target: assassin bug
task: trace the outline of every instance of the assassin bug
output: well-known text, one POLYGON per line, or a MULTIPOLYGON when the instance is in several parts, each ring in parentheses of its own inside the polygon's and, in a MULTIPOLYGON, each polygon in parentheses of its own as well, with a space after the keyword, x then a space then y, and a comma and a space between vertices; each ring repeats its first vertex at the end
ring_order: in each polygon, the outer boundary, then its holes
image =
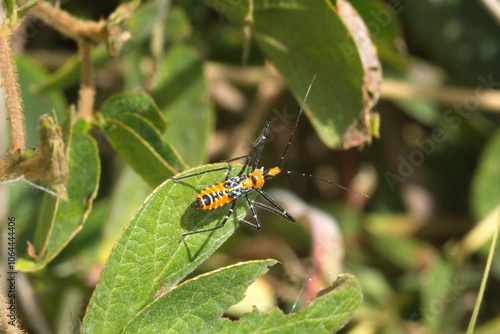
POLYGON ((177 181, 199 175, 223 170, 227 170, 226 180, 206 188, 197 195, 194 204, 196 208, 207 211, 219 208, 227 204, 232 203, 230 208, 227 214, 220 224, 214 227, 190 232, 183 233, 180 242, 189 235, 213 231, 222 228, 233 213, 238 199, 244 197, 248 203, 253 216, 253 223, 244 219, 240 220, 257 230, 261 230, 261 224, 256 212, 255 207, 260 208, 275 213, 292 222, 297 220, 291 215, 265 192, 261 189, 266 180, 273 178, 281 173, 292 174, 296 174, 318 180, 358 194, 364 196, 369 197, 367 195, 345 187, 331 181, 312 175, 282 169, 283 162, 294 136, 308 96, 315 78, 315 76, 309 86, 298 114, 288 142, 277 166, 266 170, 263 167, 257 168, 266 140, 269 134, 271 123, 270 121, 266 122, 263 131, 256 143, 256 149, 253 158, 249 155, 243 155, 224 162, 230 162, 242 159, 246 159, 242 168, 236 176, 230 177, 232 169, 231 166, 217 168, 176 178, 170 178, 174 181, 177 181), (271 204, 271 206, 251 200, 248 195, 251 191, 255 191, 271 204), (251 166, 250 173, 245 173, 251 166), (251 164, 248 163, 252 160, 251 164))

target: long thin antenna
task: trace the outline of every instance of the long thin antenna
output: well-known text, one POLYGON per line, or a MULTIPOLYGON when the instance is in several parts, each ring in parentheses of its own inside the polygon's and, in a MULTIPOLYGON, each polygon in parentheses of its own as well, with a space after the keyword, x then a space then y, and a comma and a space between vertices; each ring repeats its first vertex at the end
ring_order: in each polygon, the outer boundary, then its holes
POLYGON ((314 81, 316 77, 316 75, 315 74, 309 86, 305 96, 301 107, 298 115, 296 119, 294 127, 288 142, 287 146, 286 146, 283 154, 278 165, 279 168, 281 168, 290 145, 292 141, 298 126, 299 121, 305 107, 306 101, 314 81))
POLYGON ((312 175, 294 171, 282 170, 282 172, 289 174, 295 174, 317 180, 333 185, 341 189, 358 194, 368 198, 370 197, 368 195, 349 188, 340 185, 336 183, 319 177, 312 175))

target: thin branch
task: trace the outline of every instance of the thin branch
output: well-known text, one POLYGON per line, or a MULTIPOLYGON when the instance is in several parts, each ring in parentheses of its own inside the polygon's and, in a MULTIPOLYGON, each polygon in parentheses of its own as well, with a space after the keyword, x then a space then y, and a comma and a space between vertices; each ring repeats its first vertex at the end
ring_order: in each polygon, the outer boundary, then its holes
POLYGON ((10 37, 11 33, 5 25, 0 29, 0 78, 4 93, 5 99, 11 125, 11 146, 10 151, 13 152, 17 150, 24 151, 25 147, 24 118, 20 93, 15 67, 10 45, 10 37))

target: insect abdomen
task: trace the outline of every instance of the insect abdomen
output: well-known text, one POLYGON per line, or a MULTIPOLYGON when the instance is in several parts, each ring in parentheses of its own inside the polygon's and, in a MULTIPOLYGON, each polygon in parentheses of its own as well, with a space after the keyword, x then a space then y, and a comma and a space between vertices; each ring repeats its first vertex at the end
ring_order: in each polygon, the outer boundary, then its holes
POLYGON ((229 189, 224 187, 225 182, 221 182, 221 183, 211 186, 203 190, 196 198, 194 204, 196 208, 203 210, 211 210, 216 209, 229 203, 235 199, 229 198, 229 189))
POLYGON ((236 200, 237 198, 241 197, 255 189, 256 184, 250 175, 240 175, 232 178, 228 180, 206 188, 196 197, 194 204, 196 208, 203 210, 211 210, 216 209, 236 200))

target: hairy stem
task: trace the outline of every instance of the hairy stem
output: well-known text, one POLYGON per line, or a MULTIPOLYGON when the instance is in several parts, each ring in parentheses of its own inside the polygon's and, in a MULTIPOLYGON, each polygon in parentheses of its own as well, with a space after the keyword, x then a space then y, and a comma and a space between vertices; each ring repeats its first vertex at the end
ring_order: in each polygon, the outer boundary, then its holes
POLYGON ((10 151, 12 152, 17 150, 24 151, 25 147, 24 116, 22 108, 22 104, 16 71, 10 45, 10 38, 11 32, 5 25, 0 30, 0 76, 5 98, 5 101, 8 112, 11 125, 11 144, 10 151))

